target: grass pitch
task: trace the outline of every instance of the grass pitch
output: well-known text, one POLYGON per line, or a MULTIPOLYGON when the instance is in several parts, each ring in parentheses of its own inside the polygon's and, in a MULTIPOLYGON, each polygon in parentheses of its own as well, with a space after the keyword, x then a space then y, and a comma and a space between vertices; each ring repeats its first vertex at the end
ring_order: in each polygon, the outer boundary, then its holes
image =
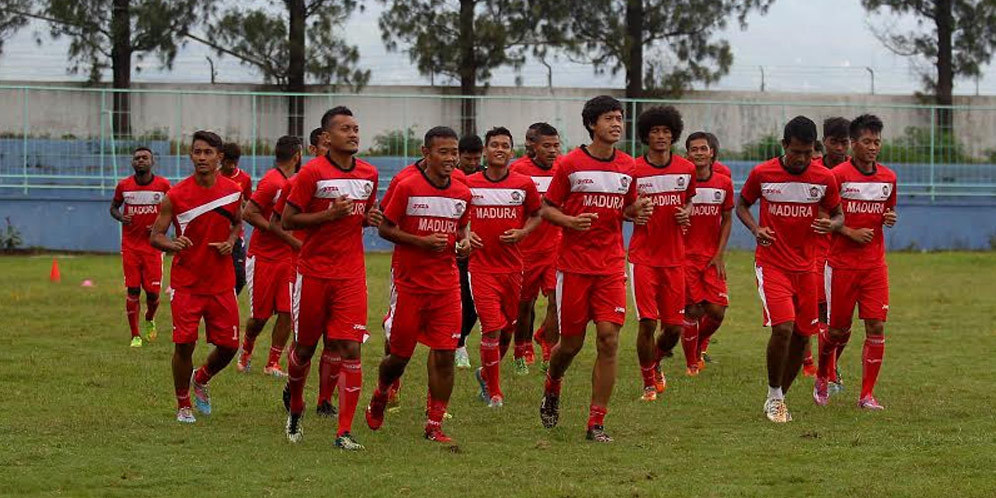
MULTIPOLYGON (((309 407, 302 444, 289 445, 282 434, 285 417, 279 400, 282 382, 260 374, 269 342, 268 331, 259 340, 253 374, 239 375, 232 365, 211 383, 215 414, 189 426, 176 423, 170 369, 169 304, 164 300, 157 318, 161 339, 138 350, 129 349, 119 257, 87 256, 60 258, 63 283, 47 282, 51 257, 1 257, 0 271, 0 494, 65 495, 225 495, 604 496, 801 495, 996 496, 996 395, 996 371, 990 362, 996 341, 996 253, 889 254, 892 293, 886 357, 877 392, 887 411, 869 414, 855 409, 863 335, 859 325, 841 363, 847 390, 822 409, 811 402, 811 379, 801 379, 787 398, 796 421, 782 426, 770 423, 760 414, 765 392, 764 355, 767 332, 762 329, 749 252, 729 256, 731 308, 710 352, 717 361, 695 379, 684 378, 681 358, 666 361, 670 389, 653 405, 638 402, 641 385, 634 346, 635 324, 632 314, 622 334, 619 379, 605 424, 617 442, 601 446, 584 441, 593 349, 590 342, 565 377, 560 426, 545 431, 537 418, 543 376, 535 366, 528 377, 514 377, 508 357, 503 368, 506 406, 497 412, 476 401, 472 372, 458 371, 447 432, 459 442, 458 452, 421 439, 425 390, 425 350, 420 347, 405 376, 401 407, 373 434, 358 413, 353 433, 368 451, 344 454, 332 446, 334 422, 314 416, 317 361, 306 394, 309 407), (79 287, 83 279, 92 279, 95 287, 79 287)), ((388 255, 369 255, 370 329, 378 332, 386 301, 388 255)), ((377 332, 364 349, 364 406, 370 397, 383 337, 377 332)), ((475 366, 479 333, 469 340, 475 366)), ((200 344, 194 360, 200 363, 209 348, 200 344)))

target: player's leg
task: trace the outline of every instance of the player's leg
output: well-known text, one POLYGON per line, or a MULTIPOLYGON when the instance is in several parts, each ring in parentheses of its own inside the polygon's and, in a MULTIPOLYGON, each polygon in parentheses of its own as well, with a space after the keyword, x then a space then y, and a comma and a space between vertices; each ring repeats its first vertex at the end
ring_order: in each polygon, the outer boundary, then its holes
MULTIPOLYGON (((452 441, 442 430, 442 424, 452 392, 454 381, 454 353, 458 340, 460 310, 452 308, 454 302, 459 303, 459 297, 455 292, 450 295, 438 295, 424 301, 421 307, 424 318, 422 332, 418 340, 430 348, 427 364, 428 377, 427 416, 424 435, 426 439, 437 442, 448 443, 452 441)), ((472 280, 472 289, 477 287, 472 280)), ((475 294, 475 300, 479 294, 475 294)))
POLYGON ((560 338, 559 325, 557 319, 557 308, 556 289, 551 289, 547 296, 547 306, 542 327, 542 336, 547 350, 544 354, 544 362, 548 364, 549 359, 549 355, 553 348, 558 342, 560 338))
MULTIPOLYGON (((626 278, 620 275, 597 276, 596 284, 591 293, 590 302, 591 312, 596 325, 597 341, 596 356, 592 380, 592 392, 586 439, 598 442, 611 442, 612 438, 604 431, 604 420, 617 375, 618 355, 618 339, 621 328, 625 320, 626 292, 626 278)), ((681 296, 684 297, 684 289, 681 289, 681 296)))
POLYGON ((458 260, 458 266, 460 278, 461 292, 461 307, 462 311, 461 324, 461 334, 455 356, 455 363, 458 368, 471 368, 470 360, 468 352, 466 348, 466 340, 473 329, 474 325, 478 319, 470 285, 467 260, 458 260))
POLYGON ((171 362, 175 394, 178 407, 177 418, 178 422, 191 423, 195 421, 192 409, 190 395, 191 379, 191 375, 193 371, 193 361, 192 356, 197 342, 189 343, 175 343, 174 350, 171 362))
POLYGON ((256 340, 263 330, 267 322, 274 311, 274 304, 277 289, 281 283, 276 280, 277 275, 273 270, 274 264, 254 256, 247 258, 245 266, 246 282, 248 289, 250 316, 247 320, 239 358, 236 367, 239 372, 247 372, 251 366, 251 360, 256 340))
MULTIPOLYGON (((269 318, 258 319, 251 316, 246 323, 246 330, 242 341, 241 352, 236 367, 238 372, 248 372, 251 367, 251 358, 253 353, 256 340, 263 330, 269 318)), ((249 292, 252 293, 252 285, 249 292)))
POLYGON ((264 371, 264 374, 271 375, 279 378, 286 377, 286 372, 281 369, 280 361, 291 333, 291 320, 289 312, 278 312, 276 318, 271 334, 271 346, 264 371))
POLYGON ((204 364, 195 372, 191 383, 194 390, 195 404, 199 411, 207 415, 212 411, 208 385, 211 379, 223 370, 236 356, 239 343, 239 319, 237 298, 234 292, 204 297, 207 302, 204 313, 205 331, 208 342, 215 346, 208 356, 204 364))
POLYGON ((799 373, 803 363, 805 352, 809 346, 810 338, 818 333, 818 290, 820 280, 817 274, 811 272, 791 273, 790 278, 794 293, 793 298, 795 320, 789 348, 789 354, 785 368, 782 384, 783 393, 787 393, 793 382, 799 373))
POLYGON ((635 308, 639 319, 636 346, 641 375, 643 382, 643 393, 641 399, 645 401, 654 401, 666 385, 664 380, 659 390, 656 380, 661 353, 658 349, 655 339, 659 313, 659 295, 662 291, 653 268, 643 265, 630 264, 630 282, 635 308))
POLYGON ((703 303, 703 313, 699 320, 699 342, 698 340, 700 363, 700 368, 704 368, 705 360, 704 356, 709 343, 711 339, 721 326, 724 320, 727 307, 721 304, 705 301, 703 303))
POLYGON ((366 420, 371 430, 378 430, 383 424, 384 414, 392 387, 402 376, 415 349, 420 329, 423 325, 421 310, 423 299, 413 293, 396 288, 390 319, 389 353, 384 356, 379 364, 377 385, 366 410, 366 420))
POLYGON ((362 388, 361 341, 336 340, 336 350, 341 354, 342 362, 340 381, 341 385, 339 398, 338 421, 335 445, 340 449, 349 450, 360 450, 364 447, 356 442, 351 433, 352 425, 362 388))
POLYGON ((146 339, 150 341, 156 341, 158 334, 154 320, 156 314, 160 303, 160 295, 162 275, 163 257, 162 253, 157 252, 143 256, 142 279, 142 286, 146 296, 145 329, 146 335, 146 339))
POLYGON ((235 288, 236 295, 240 294, 246 283, 246 250, 244 240, 243 238, 239 237, 236 241, 232 249, 231 255, 235 272, 236 279, 235 288))
POLYGON ((826 405, 831 394, 830 385, 830 380, 836 365, 836 353, 840 347, 848 342, 850 338, 853 313, 858 299, 857 289, 852 278, 853 273, 845 271, 838 271, 829 266, 825 266, 824 282, 828 311, 827 316, 828 322, 827 331, 820 345, 818 371, 813 393, 814 401, 820 406, 826 405))
MULTIPOLYGON (((384 349, 384 359, 391 354, 391 333, 393 326, 397 305, 397 289, 394 280, 394 271, 392 267, 389 284, 388 309, 383 321, 383 326, 385 334, 384 349)), ((388 397, 388 404, 396 404, 399 399, 399 395, 401 384, 401 378, 399 375, 391 385, 387 393, 388 397)))
POLYGON ((700 330, 701 320, 705 313, 704 306, 705 303, 691 302, 686 304, 684 315, 684 321, 682 338, 684 347, 684 341, 687 336, 691 336, 695 337, 694 344, 695 351, 692 353, 696 359, 696 367, 701 370, 703 366, 701 359, 701 346, 702 340, 700 330))
POLYGON ((338 384, 341 373, 343 359, 341 353, 338 348, 338 342, 329 340, 327 335, 323 337, 323 351, 320 359, 319 374, 319 389, 316 412, 321 416, 334 416, 338 413, 336 408, 331 402, 335 390, 338 384))
POLYGON ((320 339, 326 335, 329 308, 328 304, 332 286, 329 281, 297 274, 291 309, 295 339, 288 360, 288 379, 284 391, 285 408, 289 411, 285 432, 290 442, 299 442, 303 434, 300 422, 305 406, 303 393, 311 365, 311 361, 320 339))
POLYGON ((861 281, 859 299, 859 317, 864 320, 866 336, 862 353, 862 385, 859 401, 859 408, 878 410, 885 409, 874 396, 874 389, 883 361, 885 346, 885 334, 884 330, 889 304, 889 293, 887 267, 883 267, 869 271, 864 275, 855 275, 861 281))
POLYGON ((766 350, 766 363, 768 390, 763 410, 767 418, 773 422, 782 423, 789 421, 787 408, 785 404, 782 383, 789 356, 790 344, 792 340, 795 317, 794 292, 792 284, 784 273, 771 267, 765 268, 755 265, 755 273, 759 295, 762 305, 764 325, 772 327, 766 350))
POLYGON ((341 373, 338 377, 339 393, 338 427, 335 444, 339 449, 352 450, 363 449, 362 445, 356 442, 351 433, 352 425, 362 388, 361 345, 368 336, 366 328, 367 316, 367 291, 365 275, 360 277, 333 281, 329 303, 329 318, 325 336, 330 339, 334 349, 341 356, 341 373))
POLYGON ((542 424, 547 428, 555 427, 559 420, 559 401, 563 377, 573 360, 583 347, 587 323, 590 319, 589 297, 591 292, 592 278, 558 271, 556 275, 557 320, 561 338, 552 351, 549 368, 546 375, 543 397, 541 401, 540 416, 542 424))
POLYGON ((139 331, 138 318, 140 310, 141 282, 141 266, 139 256, 133 251, 122 250, 122 264, 126 290, 126 316, 130 331, 131 337, 131 347, 141 347, 142 341, 139 331))
POLYGON ((480 358, 481 366, 474 373, 480 385, 479 399, 490 405, 501 406, 504 396, 501 389, 500 378, 500 370, 501 356, 500 345, 503 332, 508 324, 502 312, 501 305, 501 289, 498 276, 488 273, 475 272, 468 275, 469 289, 472 297, 471 301, 481 322, 482 335, 480 345, 480 358))
POLYGON ((198 327, 203 311, 203 300, 197 298, 180 289, 174 291, 170 301, 172 314, 174 351, 171 364, 175 391, 178 407, 177 418, 179 422, 190 423, 195 422, 190 396, 191 378, 193 371, 193 361, 192 357, 198 336, 198 327))

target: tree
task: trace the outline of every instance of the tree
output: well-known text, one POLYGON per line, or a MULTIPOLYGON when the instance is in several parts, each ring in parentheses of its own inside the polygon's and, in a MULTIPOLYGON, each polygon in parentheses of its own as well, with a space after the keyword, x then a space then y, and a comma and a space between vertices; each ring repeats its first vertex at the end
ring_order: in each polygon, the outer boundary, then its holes
POLYGON ((645 96, 644 88, 653 88, 658 93, 676 94, 686 89, 694 82, 712 83, 727 74, 733 61, 733 54, 727 41, 714 39, 714 34, 725 28, 731 17, 736 19, 741 28, 746 28, 746 17, 753 11, 765 13, 774 0, 588 0, 579 7, 574 8, 568 22, 575 44, 568 50, 572 58, 579 58, 592 63, 597 74, 607 71, 614 75, 623 69, 626 77, 626 96, 632 98, 645 96), (648 63, 645 56, 649 47, 653 59, 648 63))
MULTIPOLYGON (((517 70, 521 68, 530 49, 536 54, 541 54, 547 46, 562 42, 562 31, 558 21, 568 9, 560 3, 546 0, 379 0, 387 6, 378 21, 387 50, 396 51, 402 47, 422 75, 431 76, 441 74, 460 82, 460 94, 466 96, 476 95, 480 84, 488 82, 494 69, 504 66, 510 66, 517 70)), ((461 109, 461 130, 464 135, 476 133, 476 107, 473 99, 463 99, 461 109)))
MULTIPOLYGON (((283 0, 284 12, 279 14, 265 7, 249 8, 229 7, 210 21, 206 37, 194 36, 193 38, 212 47, 220 56, 229 55, 260 71, 266 82, 276 84, 286 91, 295 94, 303 93, 308 76, 324 85, 346 85, 357 90, 368 82, 371 72, 355 68, 359 58, 358 48, 348 44, 337 35, 357 5, 356 0, 283 0)), ((288 135, 305 136, 304 121, 304 98, 300 95, 288 95, 288 135)))
POLYGON ((2 53, 3 45, 4 40, 13 34, 27 24, 27 17, 19 13, 30 10, 30 0, 0 0, 0 53, 2 53))
MULTIPOLYGON (((920 70, 924 87, 938 106, 949 106, 953 104, 953 87, 955 78, 981 77, 981 67, 992 59, 993 50, 996 45, 996 3, 991 0, 862 0, 863 8, 873 13, 886 9, 897 15, 911 15, 915 17, 918 30, 898 33, 887 27, 875 29, 875 34, 886 47, 896 54, 928 61, 934 70, 920 70)), ((940 108, 937 117, 941 130, 951 130, 953 121, 950 109, 940 108)))

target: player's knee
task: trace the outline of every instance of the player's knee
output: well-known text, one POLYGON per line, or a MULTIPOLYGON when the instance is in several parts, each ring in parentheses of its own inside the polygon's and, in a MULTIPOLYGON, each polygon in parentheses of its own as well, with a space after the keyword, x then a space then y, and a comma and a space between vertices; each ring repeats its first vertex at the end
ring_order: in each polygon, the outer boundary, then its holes
POLYGON ((361 350, 360 343, 355 341, 342 341, 338 343, 338 350, 343 360, 353 360, 360 359, 361 355, 361 350))
POLYGON ((597 351, 599 355, 615 355, 618 348, 618 334, 600 334, 597 338, 597 351))
POLYGON ((647 336, 652 337, 656 331, 657 327, 657 321, 650 319, 640 319, 638 329, 638 334, 642 336, 647 336))
POLYGON ((160 296, 158 292, 150 291, 146 290, 146 300, 149 302, 154 302, 159 300, 160 296))
POLYGON ((127 293, 129 296, 136 297, 141 295, 141 288, 139 287, 128 287, 127 289, 127 293))
POLYGON ((830 328, 827 333, 829 340, 836 343, 842 343, 846 342, 849 338, 850 334, 849 330, 836 329, 830 328))
POLYGON ((792 322, 787 322, 771 326, 771 330, 772 336, 781 339, 788 340, 793 333, 794 325, 792 322))
POLYGON ((705 313, 713 320, 717 322, 722 322, 725 318, 725 314, 726 308, 722 306, 714 305, 710 305, 705 309, 705 313))
POLYGON ((578 354, 583 346, 583 337, 580 336, 576 337, 566 337, 562 335, 557 347, 562 355, 564 354, 570 357, 573 357, 578 354))
POLYGON ((884 322, 880 320, 869 320, 865 322, 866 334, 870 336, 880 336, 884 335, 884 322))
POLYGON ((699 304, 691 304, 686 307, 685 312, 685 316, 686 320, 694 321, 700 318, 704 313, 703 307, 699 304))

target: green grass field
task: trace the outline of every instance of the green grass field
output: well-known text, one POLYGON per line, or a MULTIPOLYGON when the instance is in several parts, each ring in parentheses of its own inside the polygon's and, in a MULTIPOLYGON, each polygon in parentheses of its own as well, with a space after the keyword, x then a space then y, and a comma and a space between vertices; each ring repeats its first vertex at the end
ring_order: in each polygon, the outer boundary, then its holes
MULTIPOLYGON (((283 434, 285 416, 279 401, 282 382, 260 374, 239 375, 232 365, 211 383, 215 414, 189 426, 176 423, 169 364, 172 348, 167 335, 139 350, 129 349, 118 256, 61 257, 62 284, 47 281, 51 257, 1 257, 0 269, 0 494, 123 495, 368 495, 697 496, 756 495, 779 496, 996 496, 996 372, 991 362, 996 336, 996 253, 890 254, 892 293, 886 357, 877 392, 887 411, 869 414, 855 409, 862 337, 859 327, 841 363, 848 390, 822 409, 811 402, 811 379, 801 379, 787 399, 796 421, 782 426, 770 423, 760 414, 765 393, 764 354, 767 332, 762 328, 748 252, 730 257, 732 307, 711 351, 717 362, 695 379, 684 378, 681 359, 668 360, 669 389, 657 404, 641 404, 632 315, 622 333, 620 373, 606 425, 617 442, 598 446, 583 440, 593 353, 590 343, 565 378, 560 426, 543 430, 537 412, 543 377, 535 366, 528 377, 514 377, 506 358, 506 408, 493 412, 475 400, 475 382, 470 371, 458 371, 447 432, 459 442, 458 452, 421 439, 425 390, 424 349, 419 349, 406 374, 401 406, 376 434, 367 429, 360 413, 353 432, 368 451, 345 454, 332 448, 334 422, 314 416, 317 363, 307 390, 309 413, 304 422, 305 440, 298 446, 287 444, 283 434), (80 288, 83 279, 93 279, 96 287, 80 288)), ((386 301, 388 256, 369 256, 370 327, 377 332, 386 301)), ((369 400, 383 337, 377 333, 364 350, 365 385, 360 407, 369 400)), ((169 306, 164 303, 157 319, 160 330, 169 331, 169 306)), ((256 366, 262 366, 269 333, 260 338, 256 366)), ((470 339, 475 365, 479 336, 470 339)), ((198 363, 209 349, 201 344, 195 356, 198 363)))

